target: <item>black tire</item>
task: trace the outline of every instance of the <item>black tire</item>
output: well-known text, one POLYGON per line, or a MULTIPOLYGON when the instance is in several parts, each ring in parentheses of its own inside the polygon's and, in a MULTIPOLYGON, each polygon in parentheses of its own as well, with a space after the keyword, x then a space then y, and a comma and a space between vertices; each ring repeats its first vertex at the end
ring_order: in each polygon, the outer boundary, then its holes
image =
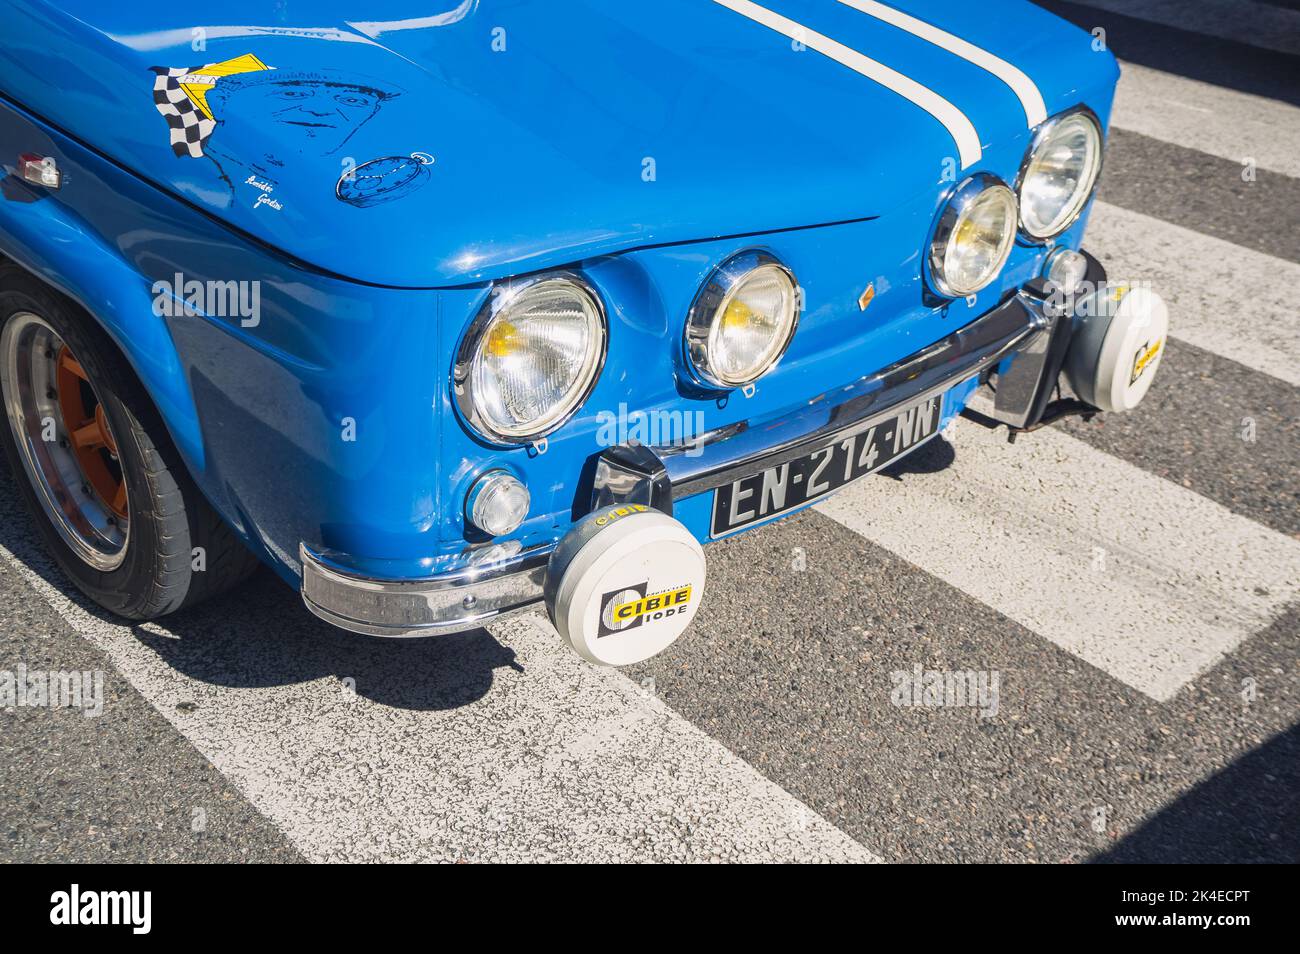
MULTIPOLYGON (((209 505, 192 480, 155 407, 117 347, 99 325, 78 306, 11 263, 0 263, 0 335, 15 316, 27 312, 43 320, 60 336, 83 367, 100 401, 117 446, 117 458, 126 484, 129 533, 122 562, 112 570, 98 570, 67 544, 46 512, 25 468, 8 414, 0 429, 9 468, 46 546, 71 581, 93 601, 116 615, 135 620, 151 619, 187 607, 237 585, 254 571, 259 563, 209 505), (193 569, 195 548, 203 548, 203 570, 193 569)), ((7 374, 7 365, 0 360, 0 374, 7 374)))

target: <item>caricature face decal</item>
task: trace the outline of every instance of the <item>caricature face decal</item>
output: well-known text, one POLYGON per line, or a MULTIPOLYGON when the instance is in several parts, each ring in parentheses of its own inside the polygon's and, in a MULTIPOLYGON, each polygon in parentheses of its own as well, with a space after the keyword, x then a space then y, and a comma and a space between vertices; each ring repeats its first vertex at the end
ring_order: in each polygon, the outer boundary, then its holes
POLYGON ((291 141, 300 151, 318 155, 334 154, 368 121, 377 113, 383 103, 397 94, 361 83, 298 72, 279 71, 274 75, 233 84, 221 91, 220 98, 237 105, 241 119, 264 128, 276 124, 293 137, 291 141))
POLYGON ((154 103, 171 128, 171 143, 177 156, 205 157, 205 147, 220 121, 218 114, 237 109, 242 121, 264 128, 275 124, 296 135, 299 151, 326 156, 339 149, 357 130, 376 114, 383 103, 399 94, 397 90, 381 88, 368 82, 311 71, 274 69, 250 53, 230 60, 191 68, 155 67, 154 103))
POLYGON ((236 184, 244 184, 253 207, 281 211, 280 199, 274 197, 284 169, 292 166, 301 175, 314 176, 313 168, 325 157, 342 156, 345 172, 334 184, 336 197, 352 206, 364 208, 404 196, 427 181, 433 157, 426 153, 379 158, 357 165, 342 149, 401 90, 360 77, 331 71, 280 69, 268 66, 251 53, 229 60, 193 68, 155 67, 154 104, 170 125, 172 149, 177 156, 212 160, 235 200, 246 192, 236 184), (236 115, 241 127, 277 133, 271 136, 228 139, 217 130, 236 115))

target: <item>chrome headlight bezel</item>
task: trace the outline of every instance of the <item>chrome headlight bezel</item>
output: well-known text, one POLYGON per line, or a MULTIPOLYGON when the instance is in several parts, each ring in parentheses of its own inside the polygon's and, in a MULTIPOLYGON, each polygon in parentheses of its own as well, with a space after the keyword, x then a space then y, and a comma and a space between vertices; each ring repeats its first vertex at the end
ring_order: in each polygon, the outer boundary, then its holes
POLYGON ((794 338, 801 315, 801 294, 793 271, 774 255, 762 249, 750 249, 731 255, 714 269, 702 285, 691 305, 684 328, 683 341, 684 363, 696 384, 710 389, 729 390, 746 387, 772 371, 783 358, 794 338), (782 342, 765 360, 755 373, 743 378, 734 378, 718 373, 710 359, 710 341, 715 322, 720 318, 724 307, 744 281, 761 268, 777 268, 790 283, 792 295, 792 312, 782 342))
POLYGON ((1014 189, 1019 209, 1019 220, 1018 225, 1020 236, 1030 244, 1045 244, 1064 233, 1076 223, 1093 198, 1099 185, 1105 157, 1105 134, 1100 120, 1091 109, 1083 105, 1079 105, 1049 118, 1035 129, 1017 174, 1014 189), (1072 212, 1058 227, 1049 232, 1035 233, 1025 224, 1023 195, 1029 170, 1040 148, 1065 121, 1078 117, 1088 121, 1096 137, 1097 149, 1097 159, 1088 188, 1079 193, 1072 212))
POLYGON ((928 285, 941 296, 952 299, 964 298, 977 293, 997 279, 1005 267, 1014 247, 1019 223, 1019 212, 1017 194, 1000 178, 990 173, 976 173, 961 182, 948 195, 935 219, 924 253, 924 272, 928 285), (1009 194, 1013 206, 1009 229, 1002 242, 1003 248, 997 265, 982 283, 973 288, 959 288, 954 286, 944 271, 943 264, 949 241, 963 216, 972 203, 990 189, 997 189, 1009 194))
POLYGON ((499 446, 517 446, 531 444, 553 433, 569 421, 594 390, 606 362, 609 333, 607 312, 602 298, 592 285, 576 272, 561 270, 541 273, 523 278, 509 279, 493 285, 485 302, 467 328, 458 345, 451 376, 453 397, 461 417, 482 439, 499 446), (527 430, 502 428, 495 425, 478 403, 474 381, 474 363, 489 330, 502 315, 540 287, 552 283, 561 283, 589 305, 594 313, 593 342, 580 374, 581 384, 572 388, 563 400, 539 419, 540 424, 527 430))

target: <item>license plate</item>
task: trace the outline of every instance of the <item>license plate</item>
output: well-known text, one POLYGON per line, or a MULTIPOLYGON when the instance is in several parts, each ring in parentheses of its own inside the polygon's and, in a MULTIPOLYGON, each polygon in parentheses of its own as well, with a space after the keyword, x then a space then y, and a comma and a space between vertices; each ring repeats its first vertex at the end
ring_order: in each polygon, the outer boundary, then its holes
POLYGON ((925 443, 936 434, 942 414, 942 394, 915 403, 888 417, 865 423, 861 429, 804 456, 740 479, 715 491, 712 513, 711 538, 722 537, 806 504, 889 464, 925 443))

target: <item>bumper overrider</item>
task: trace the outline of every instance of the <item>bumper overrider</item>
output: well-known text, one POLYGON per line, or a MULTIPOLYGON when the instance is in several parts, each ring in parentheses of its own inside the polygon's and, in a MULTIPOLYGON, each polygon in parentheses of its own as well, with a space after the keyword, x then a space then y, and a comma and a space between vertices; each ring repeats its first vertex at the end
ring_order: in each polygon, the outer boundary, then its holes
MULTIPOLYGON (((619 547, 631 550, 679 547, 669 559, 679 566, 693 563, 692 540, 670 538, 643 516, 672 514, 674 503, 728 486, 737 481, 799 459, 894 418, 901 410, 976 379, 995 388, 991 417, 1018 432, 1070 411, 1125 410, 1144 395, 1162 348, 1166 317, 1163 302, 1134 299, 1142 314, 1129 314, 1120 330, 1115 307, 1096 307, 1096 301, 1115 303, 1124 297, 1108 289, 1103 267, 1089 255, 1085 287, 1097 289, 1086 309, 1058 294, 1042 279, 1031 281, 997 307, 905 359, 827 394, 813 397, 796 412, 751 428, 744 421, 695 438, 709 453, 690 455, 681 447, 620 446, 607 449, 597 462, 591 488, 591 512, 560 543, 534 547, 507 559, 422 580, 387 580, 358 576, 326 554, 301 546, 303 600, 313 613, 341 628, 379 636, 420 636, 468 630, 546 601, 553 620, 577 651, 596 662, 618 662, 600 655, 595 642, 565 629, 582 630, 581 612, 563 601, 578 562, 588 574, 594 548, 582 546, 599 534, 603 551, 619 547)), ((697 577, 648 588, 631 572, 624 590, 594 595, 590 633, 630 632, 644 618, 690 614, 703 588, 702 563, 697 577)))

